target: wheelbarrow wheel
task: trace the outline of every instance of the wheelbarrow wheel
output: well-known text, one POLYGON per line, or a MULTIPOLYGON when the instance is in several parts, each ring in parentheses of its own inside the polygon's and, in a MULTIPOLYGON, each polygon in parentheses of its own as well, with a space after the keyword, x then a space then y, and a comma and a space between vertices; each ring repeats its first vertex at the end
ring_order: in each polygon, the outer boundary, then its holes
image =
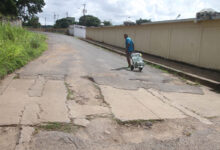
POLYGON ((143 68, 139 68, 140 73, 141 72, 143 68))
POLYGON ((131 70, 132 72, 134 70, 134 66, 132 64, 130 68, 131 70))

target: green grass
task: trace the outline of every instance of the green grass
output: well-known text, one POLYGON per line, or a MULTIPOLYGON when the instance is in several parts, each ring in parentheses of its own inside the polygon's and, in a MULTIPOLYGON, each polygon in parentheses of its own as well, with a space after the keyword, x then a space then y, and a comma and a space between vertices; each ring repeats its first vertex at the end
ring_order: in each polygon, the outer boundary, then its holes
POLYGON ((39 125, 36 129, 38 130, 41 129, 39 130, 52 131, 56 131, 67 132, 67 133, 76 131, 79 127, 77 126, 75 126, 69 123, 61 123, 55 122, 51 122, 43 125, 39 125))
POLYGON ((22 67, 23 66, 33 59, 41 55, 43 51, 47 50, 46 36, 32 32, 26 30, 20 27, 13 27, 8 24, 1 24, 0 22, 0 79, 2 78, 9 73, 11 73, 15 70, 22 67))
POLYGON ((74 100, 74 93, 72 89, 71 91, 69 84, 65 82, 65 84, 67 91, 67 100, 74 100))
MULTIPOLYGON (((146 64, 152 67, 160 70, 164 72, 165 73, 170 73, 168 70, 158 65, 150 63, 146 61, 144 61, 145 63, 146 64)), ((173 74, 175 74, 174 72, 173 74)))

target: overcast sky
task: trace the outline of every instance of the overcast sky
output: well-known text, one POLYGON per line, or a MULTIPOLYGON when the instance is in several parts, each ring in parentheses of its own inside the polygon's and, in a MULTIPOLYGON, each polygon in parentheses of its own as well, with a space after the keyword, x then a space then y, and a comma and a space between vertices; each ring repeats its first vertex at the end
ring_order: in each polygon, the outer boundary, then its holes
POLYGON ((45 25, 45 16, 46 18, 46 25, 51 24, 50 25, 54 24, 54 13, 56 14, 56 18, 58 17, 59 19, 67 16, 67 11, 69 17, 75 17, 77 21, 81 15, 82 17, 82 12, 83 6, 82 4, 86 3, 87 14, 97 16, 102 21, 107 20, 111 21, 115 25, 122 24, 124 20, 129 20, 134 21, 140 18, 145 19, 151 19, 152 21, 171 20, 175 19, 180 13, 181 15, 180 19, 191 18, 195 17, 196 12, 200 11, 201 9, 208 8, 212 8, 216 10, 216 11, 220 11, 220 0, 62 0, 45 0, 46 5, 43 9, 43 13, 38 14, 41 24, 45 25))

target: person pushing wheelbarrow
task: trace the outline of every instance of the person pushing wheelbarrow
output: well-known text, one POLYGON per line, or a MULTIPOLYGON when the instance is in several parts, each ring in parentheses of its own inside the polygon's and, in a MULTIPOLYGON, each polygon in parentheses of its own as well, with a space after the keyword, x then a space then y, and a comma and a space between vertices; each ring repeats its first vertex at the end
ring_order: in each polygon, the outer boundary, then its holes
POLYGON ((129 35, 125 34, 124 34, 126 49, 126 55, 129 69, 130 67, 133 72, 134 68, 138 68, 140 72, 141 70, 142 72, 142 70, 144 67, 144 62, 142 58, 142 54, 140 53, 134 53, 134 44, 131 38, 127 36, 129 35), (132 59, 132 63, 131 65, 131 61, 132 59))
POLYGON ((128 34, 124 34, 126 49, 126 55, 129 69, 131 66, 131 60, 130 62, 132 52, 134 52, 134 44, 131 38, 127 36, 129 35, 128 34))

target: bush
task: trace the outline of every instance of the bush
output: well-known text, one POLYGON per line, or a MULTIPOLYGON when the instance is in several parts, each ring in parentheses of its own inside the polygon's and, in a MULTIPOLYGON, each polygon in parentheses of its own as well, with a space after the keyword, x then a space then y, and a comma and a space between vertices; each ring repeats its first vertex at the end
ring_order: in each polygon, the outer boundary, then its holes
POLYGON ((10 73, 26 64, 31 60, 41 55, 42 52, 47 49, 46 38, 46 36, 28 31, 22 28, 18 27, 13 27, 9 25, 2 24, 1 26, 0 24, 0 78, 3 78, 6 74, 10 73))

